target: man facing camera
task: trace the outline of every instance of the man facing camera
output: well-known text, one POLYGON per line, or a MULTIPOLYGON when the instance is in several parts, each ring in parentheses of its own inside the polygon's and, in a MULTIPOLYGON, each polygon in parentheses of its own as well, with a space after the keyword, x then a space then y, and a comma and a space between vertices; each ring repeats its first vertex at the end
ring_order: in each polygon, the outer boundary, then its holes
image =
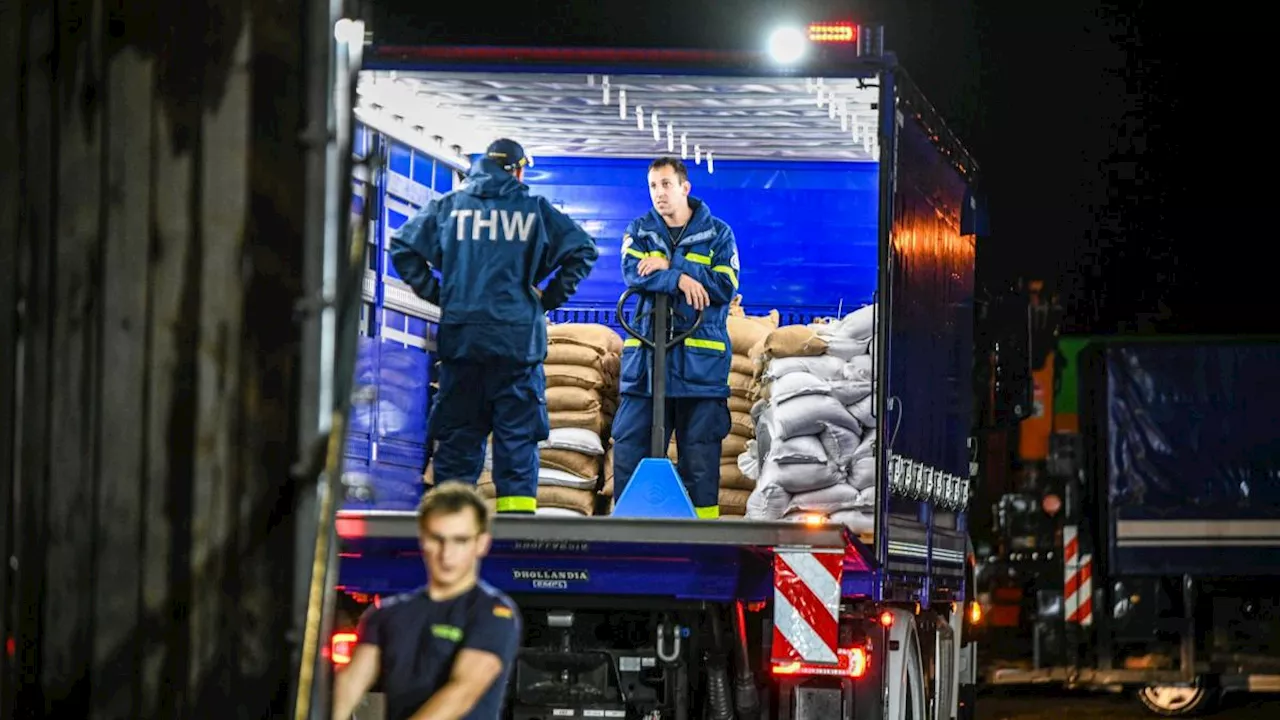
MULTIPOLYGON (((678 470, 699 518, 719 518, 719 471, 722 439, 730 432, 731 419, 728 406, 731 351, 726 324, 729 306, 738 289, 739 258, 733 232, 728 224, 713 216, 707 204, 692 196, 686 165, 676 157, 661 157, 650 163, 648 181, 653 208, 630 223, 622 241, 622 270, 627 285, 650 296, 661 293, 671 296, 673 334, 682 334, 692 326, 699 310, 704 316, 696 331, 667 354, 667 443, 673 430, 678 448, 678 470)), ((648 454, 652 421, 652 351, 633 338, 623 344, 620 404, 613 423, 615 497, 620 497, 640 461, 648 454)), ((653 306, 651 297, 641 299, 640 313, 653 306)), ((643 333, 651 333, 651 322, 645 320, 637 328, 643 333)))
POLYGON ((479 564, 491 545, 489 509, 475 488, 460 482, 445 482, 426 494, 418 510, 419 538, 429 580, 424 588, 388 599, 361 617, 351 662, 334 677, 333 720, 349 720, 363 697, 377 683, 386 696, 386 720, 497 720, 500 716, 509 677, 520 643, 523 621, 512 599, 479 579, 479 564))

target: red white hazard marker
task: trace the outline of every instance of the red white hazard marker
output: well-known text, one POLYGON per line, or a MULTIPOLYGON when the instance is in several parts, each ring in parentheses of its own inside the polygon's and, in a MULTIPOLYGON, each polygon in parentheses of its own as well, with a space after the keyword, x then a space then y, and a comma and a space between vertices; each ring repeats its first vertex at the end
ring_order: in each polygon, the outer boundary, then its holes
POLYGON ((1063 528, 1064 552, 1064 610, 1066 622, 1086 626, 1091 625, 1093 616, 1091 575, 1092 571, 1092 555, 1080 552, 1077 526, 1069 525, 1063 528))
POLYGON ((830 664, 838 664, 838 617, 844 556, 842 552, 818 552, 777 550, 774 557, 774 618, 772 658, 775 662, 796 662, 830 664))

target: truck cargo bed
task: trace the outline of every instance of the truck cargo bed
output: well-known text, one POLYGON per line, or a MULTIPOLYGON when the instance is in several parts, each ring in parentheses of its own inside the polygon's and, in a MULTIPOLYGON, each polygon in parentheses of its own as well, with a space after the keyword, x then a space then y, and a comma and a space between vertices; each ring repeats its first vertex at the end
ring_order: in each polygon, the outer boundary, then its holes
MULTIPOLYGON (((870 533, 860 538, 841 525, 737 520, 693 520, 597 517, 553 518, 498 516, 493 525, 494 546, 484 563, 483 577, 507 593, 547 592, 598 595, 650 596, 696 600, 763 600, 772 596, 772 553, 778 549, 844 553, 843 593, 846 597, 871 596, 873 559, 870 533)), ((426 579, 417 544, 416 515, 410 511, 340 511, 337 522, 342 557, 361 557, 360 563, 343 563, 339 583, 347 589, 373 594, 416 585, 426 579)))

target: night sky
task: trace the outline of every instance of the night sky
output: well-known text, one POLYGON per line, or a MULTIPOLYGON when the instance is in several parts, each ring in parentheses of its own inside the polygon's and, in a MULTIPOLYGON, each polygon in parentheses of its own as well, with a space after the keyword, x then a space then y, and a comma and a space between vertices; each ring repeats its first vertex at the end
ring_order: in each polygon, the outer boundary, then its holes
MULTIPOLYGON (((1061 294, 1069 329, 1104 333, 1128 329, 1145 316, 1148 329, 1188 332, 1280 331, 1280 313, 1266 314, 1271 271, 1262 260, 1241 262, 1240 240, 1225 227, 1202 221, 1231 194, 1241 193, 1208 162, 1245 135, 1214 130, 1223 124, 1207 100, 1215 91, 1203 72, 1206 54, 1195 54, 1207 31, 1202 20, 1171 3, 1088 0, 866 0, 860 3, 835 0, 597 0, 586 2, 527 0, 498 15, 483 2, 414 14, 431 16, 454 42, 554 44, 559 36, 583 44, 646 45, 665 38, 679 45, 693 39, 711 45, 762 38, 777 21, 847 20, 884 22, 887 44, 980 163, 994 232, 979 253, 987 276, 1042 278, 1061 294)), ((1262 185, 1244 193, 1260 199, 1262 185)))

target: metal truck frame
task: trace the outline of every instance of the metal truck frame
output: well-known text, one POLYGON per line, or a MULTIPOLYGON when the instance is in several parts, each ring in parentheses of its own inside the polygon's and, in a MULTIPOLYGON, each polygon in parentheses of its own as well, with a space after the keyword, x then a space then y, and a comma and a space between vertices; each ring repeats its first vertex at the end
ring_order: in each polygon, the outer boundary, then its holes
MULTIPOLYGON (((828 719, 891 720, 961 720, 973 717, 976 646, 970 635, 973 560, 966 527, 971 422, 963 398, 944 440, 934 445, 910 441, 943 418, 923 403, 903 409, 904 389, 914 378, 969 393, 972 352, 973 213, 980 205, 967 188, 977 168, 883 46, 882 30, 875 27, 849 27, 857 42, 844 47, 818 46, 817 58, 801 69, 771 65, 760 52, 414 45, 387 46, 363 40, 364 71, 419 71, 715 74, 731 77, 805 75, 860 78, 877 86, 875 143, 879 149, 876 411, 879 432, 877 502, 873 532, 859 536, 820 517, 802 523, 589 517, 578 519, 499 516, 494 522, 494 547, 482 565, 484 579, 512 595, 521 607, 528 629, 509 699, 509 717, 524 720, 547 717, 828 719), (954 211, 956 247, 949 250, 962 291, 952 297, 915 273, 898 236, 919 219, 900 183, 927 197, 940 172, 964 196, 928 212, 954 211), (588 675, 603 691, 585 698, 534 698, 531 686, 554 670, 588 675), (918 364, 941 337, 953 343, 951 361, 941 374, 918 364), (802 635, 814 641, 809 651, 786 641, 802 635), (907 314, 906 296, 931 319, 907 314), (785 647, 827 661, 781 654, 785 647)), ((406 591, 425 581, 413 511, 343 510, 337 514, 337 614, 328 655, 341 666, 357 614, 382 595, 406 591)), ((376 112, 353 116, 384 140, 403 142, 459 170, 458 154, 431 140, 430 127, 418 134, 376 112)), ((418 318, 435 320, 439 312, 388 281, 372 281, 365 293, 418 318)), ((608 317, 612 309, 579 310, 564 319, 608 317)), ((385 169, 373 164, 374 188, 386 188, 385 169)))

